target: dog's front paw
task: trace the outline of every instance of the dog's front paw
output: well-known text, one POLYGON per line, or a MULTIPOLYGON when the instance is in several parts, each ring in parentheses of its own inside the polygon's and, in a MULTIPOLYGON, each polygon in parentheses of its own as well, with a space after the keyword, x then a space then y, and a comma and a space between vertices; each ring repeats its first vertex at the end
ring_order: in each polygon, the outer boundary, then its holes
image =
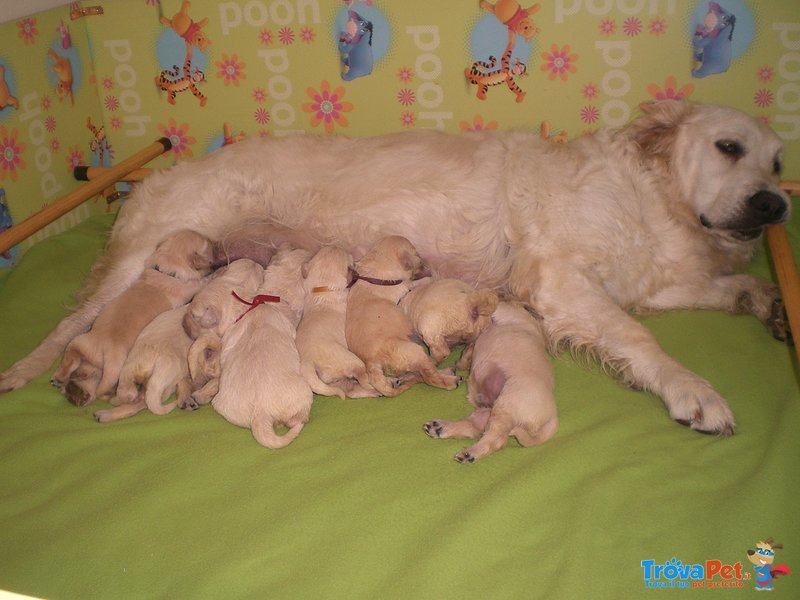
POLYGON ((792 332, 790 330, 784 304, 781 298, 777 298, 773 301, 769 317, 766 319, 765 324, 771 335, 778 340, 793 344, 792 332))
POLYGON ((762 321, 772 336, 781 341, 790 341, 791 337, 784 307, 779 288, 771 283, 756 280, 757 284, 742 292, 736 297, 735 306, 735 312, 752 314, 762 321))
POLYGON ((729 436, 734 434, 735 424, 733 415, 725 400, 706 382, 698 378, 696 381, 687 382, 671 391, 669 398, 664 399, 673 420, 692 429, 701 433, 729 436))

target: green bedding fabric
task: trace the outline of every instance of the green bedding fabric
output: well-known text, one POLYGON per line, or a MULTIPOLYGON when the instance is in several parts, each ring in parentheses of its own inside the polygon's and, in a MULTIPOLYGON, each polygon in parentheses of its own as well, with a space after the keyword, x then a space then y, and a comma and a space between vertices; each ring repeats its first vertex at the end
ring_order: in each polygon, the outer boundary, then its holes
MULTIPOLYGON (((309 423, 294 444, 274 452, 257 445, 249 431, 230 425, 208 405, 193 413, 178 411, 161 417, 146 413, 112 424, 98 424, 91 415, 104 402, 80 409, 69 405, 43 376, 22 389, 0 397, 0 589, 47 598, 405 598, 636 598, 659 592, 648 589, 643 565, 693 567, 687 572, 671 569, 650 583, 672 585, 660 598, 713 593, 720 597, 755 593, 755 573, 745 553, 768 536, 786 545, 775 557, 793 573, 774 582, 776 597, 800 598, 800 522, 798 518, 800 397, 794 351, 772 339, 754 318, 710 312, 680 312, 644 319, 669 353, 712 382, 729 401, 739 426, 731 439, 700 435, 670 421, 659 399, 624 388, 605 374, 566 355, 554 358, 560 430, 542 447, 523 449, 513 439, 507 448, 472 465, 458 465, 452 457, 466 442, 428 439, 421 426, 431 418, 457 418, 469 412, 464 386, 449 393, 420 385, 396 399, 347 400, 317 397, 309 423)), ((34 247, 0 284, 0 369, 24 355, 58 322, 104 241, 112 217, 104 215, 34 247)), ((762 255, 753 271, 769 276, 768 260, 762 255)))

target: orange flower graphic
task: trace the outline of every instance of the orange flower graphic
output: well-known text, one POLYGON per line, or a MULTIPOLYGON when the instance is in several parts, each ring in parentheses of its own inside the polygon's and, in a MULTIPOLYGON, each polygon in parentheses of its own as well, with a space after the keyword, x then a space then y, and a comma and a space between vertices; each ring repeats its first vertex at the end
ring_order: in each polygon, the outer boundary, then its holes
POLYGON ((335 124, 341 127, 347 127, 349 123, 343 113, 353 111, 353 103, 341 101, 346 92, 344 87, 338 87, 331 92, 329 81, 321 81, 319 91, 309 87, 306 91, 312 101, 303 104, 302 109, 306 112, 311 113, 310 123, 313 128, 322 124, 328 134, 333 133, 335 124))
POLYGON ((163 136, 169 138, 172 144, 172 151, 178 157, 192 157, 193 154, 190 146, 196 143, 196 139, 188 134, 189 124, 184 124, 178 125, 174 119, 170 118, 167 125, 159 124, 157 125, 163 136))
POLYGON ((648 93, 656 100, 666 100, 670 99, 677 100, 688 98, 694 91, 694 86, 690 84, 685 85, 679 89, 677 87, 677 79, 673 76, 668 76, 664 83, 663 89, 652 83, 647 86, 648 93))
POLYGON ((563 81, 567 81, 569 73, 574 73, 578 70, 574 63, 579 57, 575 54, 570 54, 570 49, 569 45, 565 45, 560 50, 557 45, 553 43, 550 53, 546 52, 542 53, 542 57, 545 62, 541 65, 541 71, 549 71, 548 75, 551 80, 555 80, 557 76, 563 81))
POLYGON ((0 180, 4 180, 7 174, 13 182, 17 180, 17 170, 22 170, 27 166, 21 156, 27 145, 17 140, 18 132, 16 128, 12 128, 9 133, 4 126, 0 126, 0 180))
POLYGON ((234 53, 229 58, 226 53, 222 53, 222 61, 214 61, 218 69, 217 77, 223 79, 226 86, 232 84, 238 87, 240 80, 246 78, 244 70, 246 63, 238 61, 238 56, 234 53))

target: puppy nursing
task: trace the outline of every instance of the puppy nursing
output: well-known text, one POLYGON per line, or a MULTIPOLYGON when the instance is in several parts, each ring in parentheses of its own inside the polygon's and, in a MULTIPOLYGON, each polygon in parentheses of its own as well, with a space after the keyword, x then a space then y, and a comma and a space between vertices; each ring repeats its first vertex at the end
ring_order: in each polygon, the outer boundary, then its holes
POLYGON ((445 389, 455 389, 460 381, 452 369, 438 370, 435 362, 420 345, 412 341, 413 331, 411 323, 397 302, 409 291, 413 279, 424 273, 425 267, 415 248, 405 237, 389 236, 378 241, 357 264, 359 278, 352 287, 347 303, 346 322, 346 342, 351 351, 364 361, 370 385, 384 396, 396 396, 421 380, 430 385, 445 389))
POLYGON ((439 420, 428 422, 423 429, 433 438, 480 438, 478 442, 456 454, 455 459, 462 463, 470 463, 502 448, 506 444, 508 436, 514 436, 522 446, 531 446, 543 443, 553 436, 558 425, 555 399, 553 393, 554 384, 552 368, 545 350, 545 340, 541 327, 520 304, 503 302, 499 305, 492 316, 492 322, 475 342, 472 366, 468 382, 468 399, 476 410, 465 419, 455 422, 439 420))
POLYGON ((352 256, 339 247, 327 246, 319 250, 303 268, 305 299, 302 319, 297 329, 296 344, 301 360, 301 372, 315 393, 330 396, 358 398, 380 395, 369 383, 364 362, 348 349, 345 334, 346 307, 353 264, 352 256))
POLYGON ((76 337, 67 345, 62 362, 52 377, 52 383, 60 388, 69 401, 77 405, 86 405, 98 397, 107 397, 113 392, 123 365, 140 332, 159 314, 185 304, 202 285, 211 268, 212 248, 208 239, 194 232, 186 230, 177 233, 165 240, 147 260, 142 274, 130 287, 103 308, 89 331, 76 337))
POLYGON ((309 418, 313 397, 312 390, 300 373, 300 360, 295 343, 296 328, 299 322, 303 299, 301 266, 310 256, 307 251, 282 249, 277 253, 265 271, 263 282, 250 308, 232 326, 223 337, 221 355, 221 372, 218 392, 212 403, 213 408, 230 422, 241 427, 250 428, 255 439, 264 446, 277 449, 286 446, 297 437, 309 418), (277 434, 274 428, 284 424, 289 430, 283 435, 277 434))

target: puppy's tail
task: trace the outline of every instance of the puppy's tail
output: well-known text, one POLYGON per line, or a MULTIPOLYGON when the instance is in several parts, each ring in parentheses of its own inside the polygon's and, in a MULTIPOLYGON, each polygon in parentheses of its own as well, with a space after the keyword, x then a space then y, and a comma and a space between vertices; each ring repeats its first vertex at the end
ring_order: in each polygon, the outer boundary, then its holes
POLYGON ((319 378, 315 365, 309 361, 303 361, 301 364, 300 373, 314 393, 326 396, 336 396, 341 399, 345 399, 345 394, 343 390, 339 388, 331 386, 327 384, 319 378))
POLYGON ((470 295, 469 299, 472 312, 472 318, 476 319, 481 316, 491 316, 497 307, 499 300, 497 293, 493 290, 484 288, 477 290, 470 295))
POLYGON ((150 373, 146 375, 143 372, 141 379, 137 377, 136 382, 145 387, 144 397, 148 410, 157 415, 164 415, 172 411, 177 406, 177 399, 164 405, 163 401, 175 390, 176 384, 164 386, 162 378, 158 373, 158 366, 155 366, 150 373))
POLYGON ((300 422, 291 426, 285 434, 281 435, 276 434, 274 430, 274 423, 268 415, 259 414, 254 417, 251 427, 252 433, 257 442, 263 446, 272 449, 279 449, 284 447, 291 443, 300 433, 304 426, 305 422, 300 422))

